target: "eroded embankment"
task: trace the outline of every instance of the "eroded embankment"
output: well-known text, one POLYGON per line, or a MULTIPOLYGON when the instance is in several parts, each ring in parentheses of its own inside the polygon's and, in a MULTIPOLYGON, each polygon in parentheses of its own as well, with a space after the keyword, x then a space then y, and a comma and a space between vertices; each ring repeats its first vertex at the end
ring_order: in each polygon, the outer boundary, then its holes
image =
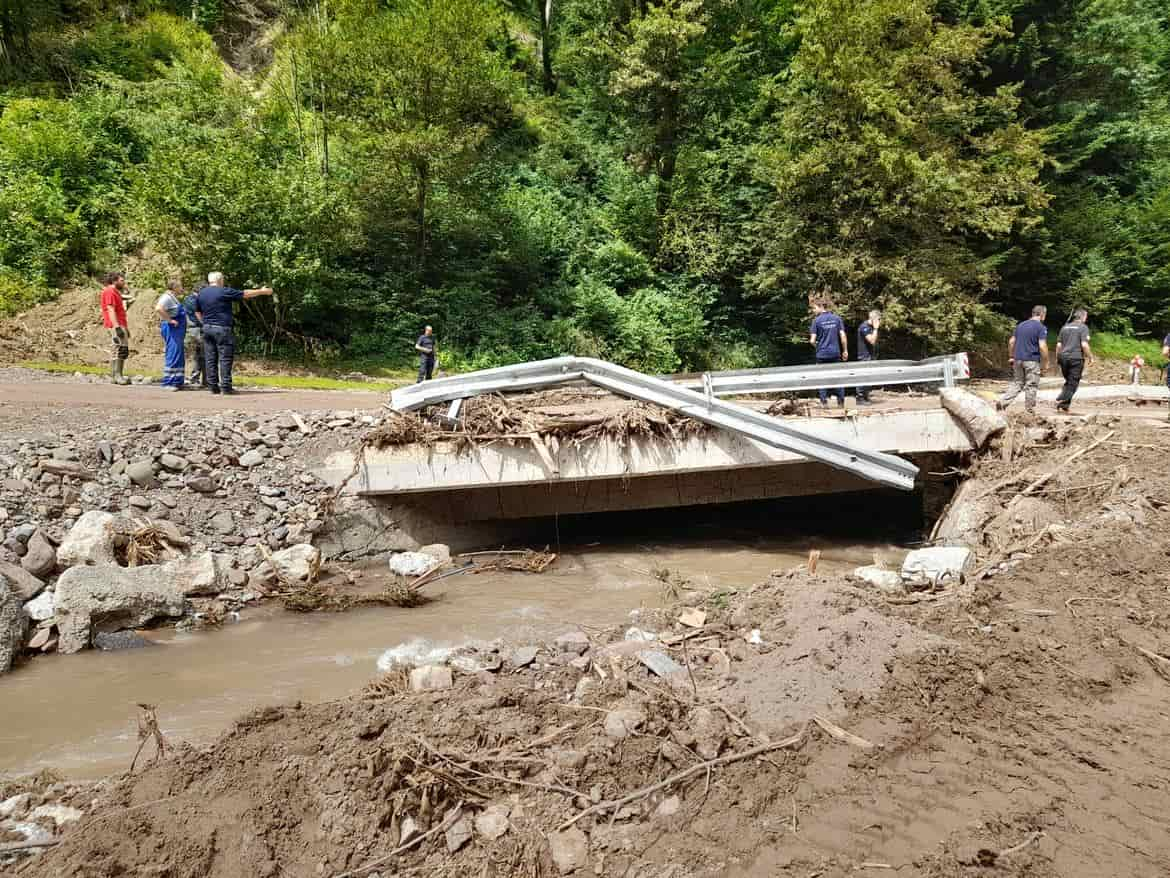
POLYGON ((1161 798, 1170 776, 1170 747, 1163 734, 1169 651, 1165 434, 1154 425, 1091 422, 1019 425, 972 473, 983 485, 976 562, 965 583, 941 582, 890 593, 845 577, 789 568, 735 594, 681 591, 676 604, 638 625, 657 636, 649 645, 621 627, 485 653, 415 674, 395 671, 352 698, 317 706, 293 705, 248 716, 210 748, 182 748, 137 773, 88 789, 51 787, 16 805, 23 815, 46 800, 76 806, 85 813, 61 829, 60 843, 8 868, 21 875, 318 875, 367 874, 840 875, 889 870, 905 875, 1164 875, 1170 863, 1161 798), (662 655, 682 667, 662 678, 662 655))

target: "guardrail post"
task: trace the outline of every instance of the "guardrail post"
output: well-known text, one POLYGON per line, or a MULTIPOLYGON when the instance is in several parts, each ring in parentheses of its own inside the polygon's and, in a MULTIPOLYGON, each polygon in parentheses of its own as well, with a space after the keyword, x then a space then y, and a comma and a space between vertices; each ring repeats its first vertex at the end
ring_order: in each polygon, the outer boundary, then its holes
POLYGON ((950 388, 955 386, 954 369, 954 363, 952 358, 948 356, 943 362, 944 370, 944 386, 950 388))

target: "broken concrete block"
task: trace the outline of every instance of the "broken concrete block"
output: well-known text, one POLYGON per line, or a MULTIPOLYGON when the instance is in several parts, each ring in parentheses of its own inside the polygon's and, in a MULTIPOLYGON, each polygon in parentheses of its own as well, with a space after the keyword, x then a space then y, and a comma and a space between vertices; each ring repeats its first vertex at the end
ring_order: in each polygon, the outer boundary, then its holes
POLYGON ((974 557, 973 553, 968 547, 954 546, 945 546, 914 550, 908 554, 903 564, 901 574, 904 580, 924 580, 932 582, 949 579, 958 582, 973 563, 974 557))
POLYGON ((853 576, 858 580, 874 586, 883 591, 892 592, 903 592, 902 576, 899 571, 886 569, 875 565, 867 565, 854 569, 853 576))
POLYGON ((389 567, 392 572, 407 578, 415 578, 423 575, 437 564, 436 559, 430 555, 419 552, 399 552, 391 556, 389 560, 389 567))
POLYGON ((697 608, 689 608, 680 614, 678 621, 683 625, 692 628, 701 628, 705 623, 707 615, 704 610, 697 608))
POLYGON ((56 614, 60 636, 59 651, 66 654, 78 652, 87 646, 94 631, 111 631, 140 627, 155 618, 182 616, 186 609, 185 584, 174 564, 127 568, 115 566, 77 566, 65 571, 58 580, 56 588, 56 614))
POLYGON ((453 687, 453 674, 449 667, 438 665, 424 665, 410 670, 410 686, 412 691, 418 692, 447 689, 453 687))
POLYGON ((321 553, 318 548, 310 544, 302 543, 274 553, 272 557, 272 562, 278 575, 286 581, 308 581, 316 576, 320 569, 321 559, 321 553))

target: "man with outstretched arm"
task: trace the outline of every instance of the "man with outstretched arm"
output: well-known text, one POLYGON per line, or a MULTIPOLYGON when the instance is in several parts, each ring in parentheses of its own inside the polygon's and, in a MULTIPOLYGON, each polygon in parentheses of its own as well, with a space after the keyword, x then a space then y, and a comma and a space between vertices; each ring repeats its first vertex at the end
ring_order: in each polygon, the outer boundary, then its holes
MULTIPOLYGON (((878 336, 880 329, 882 316, 880 310, 869 310, 868 319, 859 326, 857 337, 857 353, 856 358, 858 362, 874 360, 878 359, 878 336)), ((870 397, 870 387, 857 387, 855 392, 856 404, 860 406, 867 406, 872 404, 870 397)))
MULTIPOLYGON (((831 303, 826 299, 818 299, 813 302, 814 318, 810 326, 809 343, 815 347, 815 359, 818 364, 833 363, 847 361, 848 357, 847 336, 843 320, 831 310, 831 303)), ((838 407, 843 408, 845 404, 845 387, 835 388, 834 392, 837 397, 838 407)), ((822 388, 818 393, 821 406, 828 406, 828 391, 822 388)))
POLYGON ((1033 308, 1031 317, 1019 323, 1009 341, 1008 349, 1010 365, 1012 369, 1012 381, 1007 390, 996 402, 996 408, 1003 411, 1022 390, 1025 395, 1025 408, 1028 413, 1034 413, 1040 376, 1046 371, 1048 363, 1047 329, 1044 323, 1047 307, 1038 305, 1033 308))
POLYGON ((125 288, 125 276, 120 272, 108 272, 104 279, 105 283, 100 295, 100 307, 103 325, 111 331, 111 383, 119 385, 127 385, 132 382, 123 374, 125 362, 129 355, 129 338, 125 302, 123 295, 125 288))
POLYGON ((1078 388, 1086 363, 1091 364, 1094 358, 1090 345, 1090 334, 1086 324, 1087 310, 1078 307, 1073 313, 1072 319, 1060 331, 1056 348, 1056 354, 1058 365, 1064 378, 1064 385, 1056 401, 1056 410, 1068 413, 1073 398, 1078 388))
POLYGON ((435 354, 436 342, 431 325, 427 325, 416 343, 415 348, 419 353, 419 362, 418 375, 416 383, 421 383, 432 378, 435 364, 435 354))
POLYGON ((236 394, 232 384, 232 372, 235 342, 233 329, 234 321, 232 306, 233 302, 273 294, 273 290, 268 287, 240 290, 224 286, 224 273, 217 271, 208 274, 208 285, 200 290, 196 297, 196 318, 203 324, 204 374, 212 394, 236 394))

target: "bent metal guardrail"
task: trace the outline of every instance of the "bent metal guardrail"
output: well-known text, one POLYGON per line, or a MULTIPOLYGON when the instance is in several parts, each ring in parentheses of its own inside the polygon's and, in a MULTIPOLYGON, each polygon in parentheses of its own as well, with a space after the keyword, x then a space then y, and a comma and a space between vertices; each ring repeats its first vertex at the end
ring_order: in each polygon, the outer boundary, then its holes
POLYGON ((965 352, 921 361, 899 360, 881 360, 701 373, 672 379, 676 384, 696 390, 706 390, 708 385, 713 396, 725 396, 760 393, 804 391, 854 386, 873 387, 930 383, 953 387, 956 382, 970 379, 969 359, 965 352))
POLYGON ((893 455, 861 448, 845 442, 814 436, 787 422, 672 382, 593 358, 564 357, 490 369, 421 383, 393 390, 390 407, 399 411, 411 411, 422 407, 486 393, 534 389, 583 380, 622 395, 663 406, 700 421, 847 471, 869 480, 904 490, 913 490, 918 468, 908 461, 893 455))

